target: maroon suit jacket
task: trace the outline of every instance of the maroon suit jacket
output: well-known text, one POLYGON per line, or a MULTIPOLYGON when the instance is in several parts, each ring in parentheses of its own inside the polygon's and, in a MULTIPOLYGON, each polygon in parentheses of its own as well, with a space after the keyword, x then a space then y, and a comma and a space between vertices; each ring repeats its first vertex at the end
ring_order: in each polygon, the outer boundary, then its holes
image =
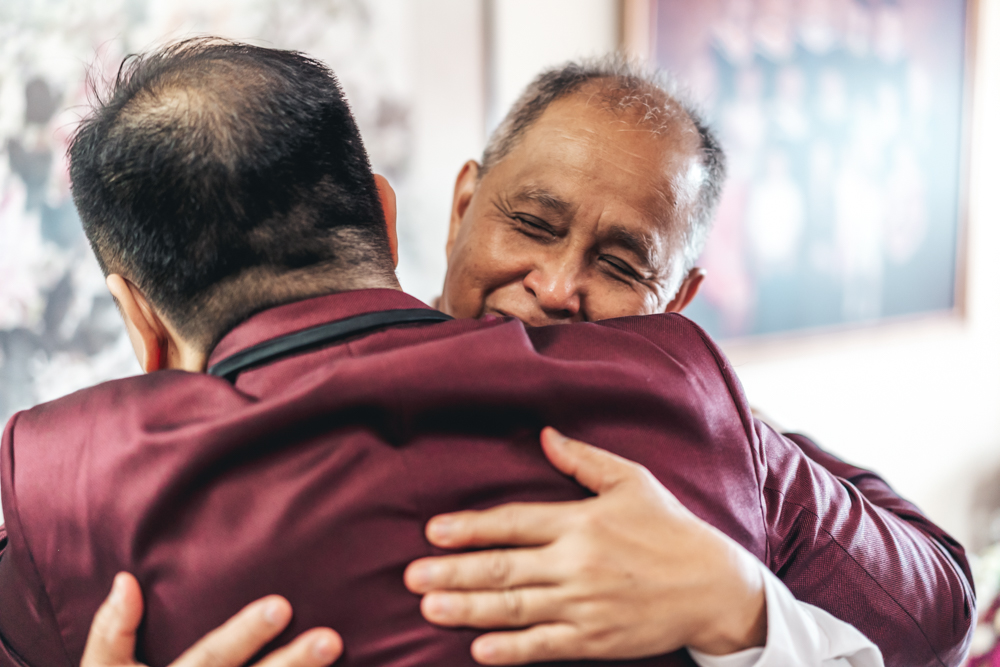
MULTIPOLYGON (((693 512, 730 536, 769 566, 797 596, 859 627, 882 648, 889 665, 956 664, 967 645, 974 615, 973 594, 962 549, 875 476, 842 463, 802 439, 792 442, 752 418, 738 381, 723 355, 696 325, 676 314, 534 329, 500 318, 391 327, 267 363, 239 375, 234 384, 212 375, 167 371, 102 384, 14 416, 3 435, 0 483, 8 537, 0 562, 0 663, 49 667, 78 665, 92 617, 119 569, 136 573, 146 595, 146 624, 140 634, 140 658, 161 666, 251 600, 271 592, 285 595, 295 607, 295 620, 278 642, 314 625, 332 626, 346 638, 345 666, 473 665, 468 649, 475 631, 434 628, 419 615, 419 598, 405 591, 401 573, 413 559, 437 553, 423 538, 424 522, 441 512, 513 502, 585 498, 587 492, 547 464, 537 440, 544 424, 642 463, 693 512)), ((427 307, 405 294, 389 290, 368 290, 325 296, 264 311, 235 328, 216 346, 211 364, 270 339, 363 313, 427 307)), ((691 664, 680 651, 641 664, 691 664)))

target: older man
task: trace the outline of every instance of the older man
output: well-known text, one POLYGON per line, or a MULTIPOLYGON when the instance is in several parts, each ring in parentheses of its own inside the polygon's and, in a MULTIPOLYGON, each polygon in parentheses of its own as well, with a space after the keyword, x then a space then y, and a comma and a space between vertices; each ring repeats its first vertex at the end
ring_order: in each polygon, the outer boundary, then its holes
MULTIPOLYGON (((587 304, 598 304, 598 297, 605 293, 598 288, 615 280, 623 286, 614 285, 618 300, 631 299, 653 310, 663 309, 673 303, 677 306, 688 297, 675 297, 675 292, 692 293, 697 280, 696 274, 690 275, 671 291, 670 276, 676 274, 676 252, 669 249, 686 238, 683 229, 677 237, 670 235, 679 232, 668 224, 659 224, 657 200, 662 197, 677 207, 685 203, 681 195, 686 191, 697 193, 705 189, 695 173, 706 167, 705 163, 688 165, 679 178, 659 178, 666 173, 668 161, 654 157, 636 166, 624 163, 614 151, 623 144, 628 152, 640 152, 641 144, 630 145, 626 142, 596 142, 588 148, 596 151, 591 160, 596 156, 607 172, 617 177, 619 171, 631 171, 632 178, 653 173, 654 195, 642 188, 629 191, 625 182, 616 177, 614 187, 621 189, 625 196, 611 197, 604 203, 586 202, 581 206, 559 183, 542 178, 543 172, 530 166, 512 172, 522 181, 522 186, 512 189, 495 188, 496 197, 486 215, 493 214, 494 232, 504 225, 511 243, 526 248, 536 245, 551 248, 569 247, 579 254, 561 254, 578 264, 590 280, 586 291, 577 290, 577 296, 585 295, 587 304), (580 210, 586 223, 582 229, 575 223, 580 210)), ((880 574, 878 558, 872 559, 872 548, 876 556, 881 556, 885 547, 885 537, 890 536, 894 544, 903 544, 920 558, 933 560, 936 553, 932 547, 871 509, 860 499, 855 504, 864 516, 855 516, 854 521, 840 522, 836 516, 808 517, 800 509, 788 514, 777 510, 789 506, 785 499, 775 497, 765 504, 779 513, 768 518, 775 540, 783 541, 788 529, 803 530, 803 520, 812 527, 805 530, 818 530, 832 538, 832 542, 824 545, 821 539, 817 552, 837 563, 842 556, 850 556, 844 566, 872 576, 880 574), (843 545, 838 541, 873 521, 870 528, 884 537, 875 537, 860 544, 843 545)), ((588 138, 592 139, 610 123, 633 134, 646 144, 655 144, 658 138, 674 135, 656 109, 646 109, 645 115, 635 116, 632 102, 638 90, 619 85, 606 85, 605 77, 583 77, 577 87, 569 87, 554 97, 548 111, 544 106, 535 117, 536 125, 529 133, 544 123, 545 116, 557 110, 560 103, 577 93, 586 101, 589 128, 584 122, 584 133, 572 138, 568 145, 556 145, 547 153, 571 157, 584 154, 588 138), (592 109, 588 107, 592 103, 597 105, 592 109)), ((204 352, 198 352, 197 333, 194 346, 185 336, 178 337, 169 325, 158 321, 144 330, 141 324, 144 318, 149 322, 148 313, 149 308, 129 284, 111 280, 118 297, 128 305, 130 297, 137 303, 128 318, 135 332, 136 346, 147 367, 156 368, 163 365, 194 369, 204 352), (172 344, 149 343, 163 337, 172 344)), ((502 314, 524 305, 524 296, 515 289, 518 279, 530 295, 547 294, 550 286, 537 281, 544 273, 535 269, 523 270, 530 262, 517 266, 507 266, 502 274, 478 271, 474 265, 468 265, 465 275, 471 276, 483 311, 487 308, 502 314)), ((760 452, 770 464, 768 475, 775 475, 777 480, 789 472, 789 463, 796 471, 795 486, 809 486, 808 478, 823 476, 821 471, 808 465, 797 451, 764 429, 751 437, 770 443, 770 456, 760 452), (776 460, 772 458, 776 451, 789 458, 776 460)), ((551 320, 570 320, 584 317, 583 300, 571 298, 542 304, 541 309, 551 320)), ((810 561, 802 550, 803 546, 787 542, 781 546, 786 552, 775 556, 772 567, 792 572, 810 561)), ((600 171, 587 170, 583 162, 578 159, 575 164, 568 162, 571 171, 580 179, 599 189, 602 185, 600 171)), ((686 501, 698 507, 713 520, 726 524, 734 517, 724 518, 707 509, 705 502, 713 503, 708 496, 685 493, 686 501)), ((663 643, 653 642, 658 650, 667 650, 678 641, 692 645, 710 635, 696 628, 693 634, 683 639, 677 635, 663 643)), ((821 481, 824 499, 842 507, 845 501, 850 505, 850 497, 821 481)), ((955 575, 944 568, 931 573, 929 585, 946 588, 953 584, 947 578, 955 575)), ((504 164, 517 165, 514 157, 518 149, 515 145, 507 156, 492 170, 500 174, 504 164)), ((683 487, 699 478, 690 470, 691 478, 673 478, 674 484, 683 487)), ((954 583, 957 587, 957 595, 964 601, 965 591, 960 573, 954 583)), ((740 495, 733 486, 727 489, 728 503, 740 495)), ((877 598, 862 606, 868 610, 881 604, 877 598)), ((720 473, 730 465, 736 463, 736 459, 715 469, 720 473)), ((706 642, 703 646, 725 646, 726 642, 706 642)), ((251 294, 262 287, 258 284, 250 284, 251 294)), ((854 580, 860 591, 866 587, 863 581, 854 580)), ((453 297, 446 287, 445 298, 448 304, 453 297)), ((460 232, 456 237, 455 249, 463 239, 460 232)), ((549 344, 550 352, 565 354, 549 344)), ((706 627, 714 626, 709 617, 705 617, 706 627)), ((639 96, 640 103, 647 104, 651 98, 643 99, 639 96)), ((883 620, 893 612, 883 610, 883 620)), ((466 207, 471 207, 474 196, 470 196, 466 207)), ((871 595, 878 596, 878 591, 871 587, 871 595)), ((791 492, 801 492, 803 488, 792 488, 791 492)), ((484 185, 490 176, 488 171, 483 180, 484 185)), ((656 92, 646 89, 646 93, 656 96, 656 92)), ((850 572, 837 573, 850 578, 850 572)), ((599 319, 596 308, 592 319, 599 319)), ((741 513, 730 507, 736 517, 741 513)), ((198 326, 211 328, 206 322, 198 326)), ((731 547, 721 548, 725 554, 731 547)), ((614 310, 604 309, 605 315, 614 310)), ((913 585, 908 579, 904 585, 913 585)), ((710 538, 704 545, 714 542, 710 538)), ((530 320, 529 313, 523 313, 530 320)), ((490 191, 484 188, 480 192, 490 191)))
POLYGON ((470 161, 462 168, 456 183, 447 249, 448 270, 439 307, 455 317, 512 316, 534 326, 680 311, 694 298, 704 274, 693 266, 705 242, 724 181, 724 155, 715 138, 693 110, 671 95, 657 74, 647 73, 618 59, 593 63, 573 64, 543 74, 531 84, 491 138, 480 165, 470 161))
MULTIPOLYGON (((710 130, 663 76, 636 68, 619 59, 572 64, 542 74, 530 85, 489 142, 481 163, 468 162, 456 181, 448 246, 448 271, 439 307, 457 317, 512 316, 535 326, 682 310, 692 300, 705 274, 694 266, 705 241, 724 178, 723 156, 710 130)), ((866 595, 829 584, 813 572, 782 576, 793 592, 862 628, 881 647, 890 665, 959 663, 970 633, 971 603, 968 567, 962 548, 874 474, 838 461, 801 436, 791 436, 813 460, 827 467, 865 497, 850 501, 877 504, 901 530, 924 542, 923 556, 888 543, 863 556, 878 564, 877 589, 866 595), (944 579, 927 572, 949 573, 944 579)), ((481 620, 482 590, 498 588, 509 598, 524 592, 523 606, 539 608, 539 622, 573 624, 605 639, 610 632, 620 644, 639 640, 663 617, 653 602, 639 594, 628 598, 606 581, 549 580, 524 551, 491 553, 493 569, 511 570, 545 588, 497 583, 480 554, 415 563, 411 573, 433 565, 435 574, 413 590, 452 589, 452 595, 431 594, 424 604, 427 618, 441 623, 487 627, 523 625, 515 618, 498 613, 481 620), (604 601, 606 608, 648 608, 641 621, 621 628, 611 613, 584 618, 575 606, 557 603, 570 591, 604 601), (450 612, 435 608, 441 598, 450 601, 450 612), (465 596, 453 592, 462 588, 480 591, 465 596)), ((658 538, 648 524, 583 534, 576 527, 597 505, 584 506, 502 508, 492 513, 452 517, 462 525, 438 545, 453 548, 496 544, 503 539, 540 546, 521 531, 506 530, 493 524, 531 525, 542 519, 562 527, 543 542, 554 550, 570 541, 597 562, 629 563, 630 576, 655 583, 666 564, 634 557, 637 543, 653 546, 658 538)), ((531 636, 525 631, 492 635, 491 639, 514 650, 531 636)), ((588 642, 583 630, 558 642, 570 656, 588 642)), ((806 500, 803 511, 835 514, 822 498, 806 500)), ((766 485, 774 495, 787 494, 792 486, 776 480, 766 485)), ((775 573, 783 570, 781 563, 770 563, 775 573)))

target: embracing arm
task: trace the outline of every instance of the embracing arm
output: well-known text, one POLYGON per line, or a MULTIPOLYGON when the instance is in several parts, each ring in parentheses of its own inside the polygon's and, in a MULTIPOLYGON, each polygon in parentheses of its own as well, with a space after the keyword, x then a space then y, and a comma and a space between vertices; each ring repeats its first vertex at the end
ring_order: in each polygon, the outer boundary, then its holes
POLYGON ((875 473, 848 463, 824 450, 807 436, 795 433, 783 433, 784 437, 794 442, 810 459, 819 464, 836 476, 854 485, 863 496, 872 504, 891 513, 923 534, 942 548, 950 555, 968 582, 972 582, 972 574, 964 548, 946 532, 927 518, 916 506, 897 495, 888 483, 875 473))
MULTIPOLYGON (((269 642, 287 627, 292 617, 292 609, 287 600, 278 596, 267 596, 248 605, 221 626, 209 633, 175 660, 169 667, 242 667, 269 642)), ((139 584, 133 576, 123 572, 116 576, 110 593, 96 613, 90 629, 80 667, 146 667, 135 659, 137 632, 143 613, 143 601, 139 584)), ((330 628, 315 628, 301 634, 290 643, 269 653, 252 667, 327 667, 340 657, 343 647, 341 637, 330 628)), ((4 667, 27 667, 26 662, 0 643, 0 664, 4 667)), ((6 529, 0 525, 0 555, 6 545, 6 529)))
POLYGON ((433 519, 427 529, 429 539, 438 547, 453 548, 515 544, 527 547, 423 559, 407 568, 406 583, 413 592, 426 593, 422 607, 427 620, 445 625, 525 629, 485 634, 473 643, 473 656, 483 664, 521 664, 534 661, 585 658, 625 658, 658 655, 687 645, 700 667, 776 667, 784 665, 878 667, 882 664, 877 648, 854 629, 816 608, 796 602, 786 588, 750 553, 688 512, 645 468, 600 449, 562 437, 548 428, 542 438, 544 451, 555 466, 599 495, 586 501, 563 503, 516 503, 482 511, 462 512, 433 519))
POLYGON ((840 461, 800 436, 784 437, 758 421, 755 428, 767 461, 767 473, 764 484, 770 551, 769 566, 799 599, 805 600, 858 627, 881 648, 887 665, 959 665, 969 645, 975 618, 974 595, 963 550, 954 540, 924 517, 914 506, 898 497, 878 476, 840 461))
MULTIPOLYGON (((58 622, 28 548, 13 482, 13 418, 5 433, 0 451, 2 503, 6 522, 0 529, 0 667, 54 667, 75 665, 63 645, 58 622)), ((180 656, 170 667, 240 667, 289 624, 292 614, 289 602, 277 596, 268 596, 249 605, 180 656)), ((142 667, 134 658, 137 631, 143 612, 142 595, 135 577, 126 573, 115 576, 112 592, 98 610, 91 626, 82 658, 82 667, 142 667)), ((339 635, 327 628, 315 628, 301 634, 289 644, 268 654, 254 667, 326 667, 339 657, 343 647, 339 635)))
POLYGON ((884 663, 877 647, 856 629, 815 606, 796 600, 786 586, 761 564, 767 600, 768 634, 766 646, 747 650, 726 656, 710 656, 689 648, 692 659, 701 667, 783 667, 794 665, 801 667, 883 667, 884 663))

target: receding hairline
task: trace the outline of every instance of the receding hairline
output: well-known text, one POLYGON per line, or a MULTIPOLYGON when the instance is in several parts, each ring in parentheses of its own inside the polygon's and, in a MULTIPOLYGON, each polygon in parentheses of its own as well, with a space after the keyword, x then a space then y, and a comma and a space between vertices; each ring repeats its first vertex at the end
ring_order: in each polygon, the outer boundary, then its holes
POLYGON ((690 147, 704 171, 693 208, 679 229, 685 264, 691 268, 703 248, 720 200, 726 175, 726 156, 717 138, 697 107, 668 72, 643 65, 620 54, 613 54, 602 58, 573 61, 542 72, 529 84, 489 138, 481 160, 480 178, 505 159, 552 105, 584 92, 590 101, 597 101, 614 114, 631 114, 633 122, 653 131, 690 133, 694 141, 690 147), (643 112, 637 119, 636 111, 643 112))
MULTIPOLYGON (((699 193, 690 191, 689 177, 693 166, 702 169, 701 138, 697 126, 682 104, 666 92, 653 86, 639 92, 624 89, 615 84, 613 77, 602 77, 584 82, 573 90, 549 102, 531 122, 521 127, 516 140, 509 145, 504 155, 492 164, 493 169, 512 156, 531 150, 543 137, 565 129, 571 132, 583 127, 585 132, 604 125, 608 128, 606 138, 615 145, 613 132, 644 132, 650 139, 638 148, 656 169, 662 179, 654 191, 662 206, 672 210, 679 206, 694 206, 699 193), (655 98, 650 104, 635 102, 641 97, 655 98), (574 116, 581 108, 586 109, 583 116, 574 116), (619 103, 626 95, 633 100, 619 103)), ((531 200, 554 211, 560 211, 570 206, 544 188, 528 185, 515 191, 514 197, 531 200)), ((478 177, 483 179, 491 169, 480 169, 478 177)), ((703 173, 700 180, 705 180, 708 175, 703 173)))
POLYGON ((648 71, 620 58, 612 58, 595 61, 571 62, 543 73, 530 83, 489 138, 481 160, 482 172, 487 171, 506 158, 523 137, 553 105, 582 97, 588 105, 598 106, 615 115, 630 115, 637 126, 659 133, 676 128, 678 123, 698 133, 699 129, 695 110, 678 92, 676 83, 664 73, 648 71))
MULTIPOLYGON (((664 91, 654 88, 637 94, 607 84, 608 78, 586 82, 578 88, 552 101, 539 116, 526 126, 521 134, 522 139, 553 110, 579 104, 603 113, 632 129, 647 132, 657 138, 690 138, 686 147, 690 149, 691 156, 700 158, 700 134, 694 120, 682 104, 664 91), (639 95, 659 98, 657 107, 639 100, 639 95)), ((518 142, 512 146, 508 154, 517 146, 518 142)))
POLYGON ((641 113, 640 117, 634 120, 635 124, 647 127, 653 131, 662 130, 678 120, 686 120, 691 124, 691 129, 695 129, 688 112, 676 97, 651 82, 627 80, 617 76, 607 75, 588 79, 551 103, 555 104, 576 98, 585 97, 588 104, 595 104, 609 113, 634 116, 641 113))
MULTIPOLYGON (((478 176, 479 180, 524 145, 528 138, 548 116, 574 105, 583 105, 635 130, 647 132, 656 140, 675 141, 674 147, 683 152, 684 163, 693 160, 703 164, 702 137, 693 110, 677 93, 672 79, 660 80, 648 73, 645 78, 637 75, 606 73, 582 78, 545 100, 525 122, 512 122, 510 117, 496 130, 484 155, 478 176)), ((668 208, 679 205, 687 189, 682 182, 687 170, 676 164, 679 173, 672 175, 664 190, 658 188, 658 194, 668 208)), ((526 106, 525 101, 533 94, 538 82, 548 74, 543 72, 528 88, 511 110, 509 116, 516 116, 526 106)), ((663 155, 670 158, 675 152, 665 150, 663 155)), ((664 176, 671 176, 665 169, 664 176)))

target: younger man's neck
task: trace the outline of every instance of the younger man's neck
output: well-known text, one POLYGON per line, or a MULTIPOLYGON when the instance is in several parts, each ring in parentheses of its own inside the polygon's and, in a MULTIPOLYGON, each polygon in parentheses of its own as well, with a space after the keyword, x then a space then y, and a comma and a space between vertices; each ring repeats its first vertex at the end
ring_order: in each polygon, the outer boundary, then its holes
POLYGON ((350 270, 319 270, 315 267, 279 272, 266 269, 253 270, 219 284, 201 299, 197 308, 198 318, 207 324, 188 337, 180 337, 167 353, 167 367, 195 372, 205 372, 213 348, 231 330, 256 313, 286 304, 331 294, 367 289, 383 289, 402 290, 394 272, 374 267, 354 267, 350 270))

